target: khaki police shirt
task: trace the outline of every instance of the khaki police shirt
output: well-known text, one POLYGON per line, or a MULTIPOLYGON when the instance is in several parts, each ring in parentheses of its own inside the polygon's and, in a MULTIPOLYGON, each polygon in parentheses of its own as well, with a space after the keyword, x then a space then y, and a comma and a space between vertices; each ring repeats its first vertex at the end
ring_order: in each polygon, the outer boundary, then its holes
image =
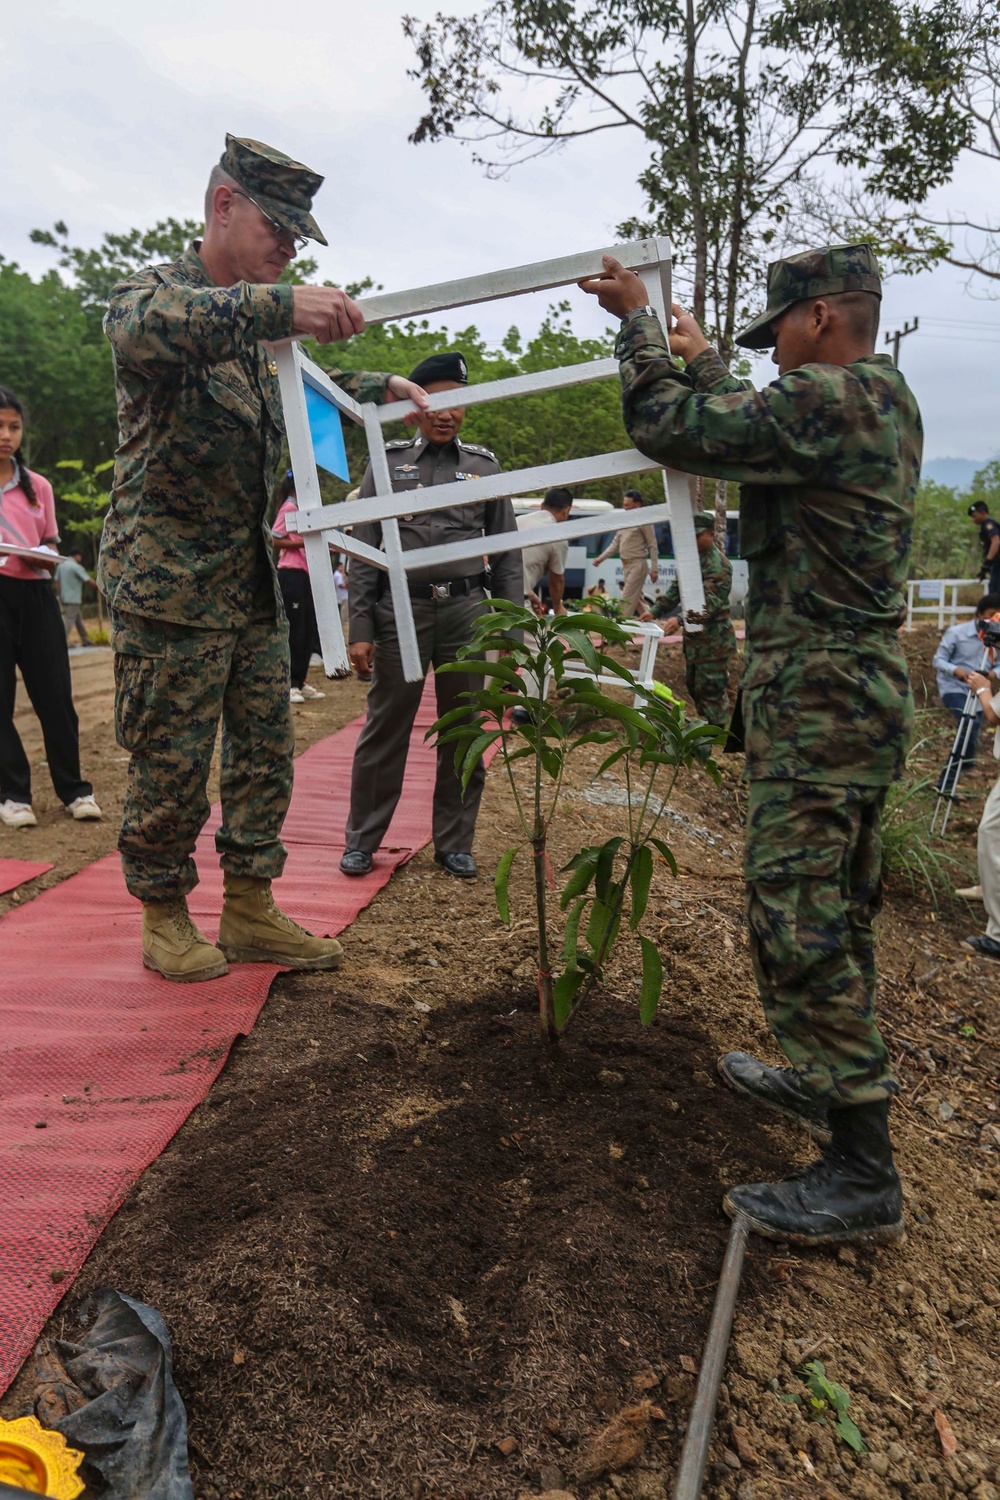
POLYGON ((655 563, 658 557, 658 548, 655 531, 653 525, 644 525, 623 530, 617 533, 612 550, 616 550, 622 562, 648 558, 655 563))
MULTIPOLYGON (((540 580, 547 573, 564 574, 568 542, 550 542, 525 548, 522 552, 525 594, 536 592, 540 580)), ((556 524, 553 513, 544 506, 517 518, 518 528, 523 531, 529 531, 556 524)))
MULTIPOLYGON (((393 493, 417 492, 421 488, 498 474, 502 467, 489 449, 455 440, 439 449, 421 435, 386 444, 393 493)), ((403 515, 398 520, 402 551, 406 551, 484 536, 484 554, 488 554, 488 536, 516 530, 512 501, 505 498, 403 515)), ((350 574, 350 644, 373 641, 375 608, 385 587, 385 573, 360 559, 352 559, 350 574)), ((492 594, 521 605, 524 596, 523 569, 519 551, 507 551, 490 557, 492 594)), ((486 563, 477 557, 456 562, 446 569, 418 569, 408 574, 409 581, 421 583, 453 581, 482 575, 486 563)), ((377 549, 382 547, 382 522, 361 522, 353 528, 353 537, 377 549)), ((370 497, 376 492, 370 465, 360 486, 359 497, 370 497)))

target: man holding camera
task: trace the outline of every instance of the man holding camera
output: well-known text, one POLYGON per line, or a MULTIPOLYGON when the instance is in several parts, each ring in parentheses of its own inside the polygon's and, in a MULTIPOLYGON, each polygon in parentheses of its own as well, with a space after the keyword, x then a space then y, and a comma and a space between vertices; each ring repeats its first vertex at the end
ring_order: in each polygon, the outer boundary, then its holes
MULTIPOLYGON (((986 801, 978 832, 977 849, 982 898, 987 914, 986 933, 964 939, 966 946, 982 956, 1000 960, 1000 776, 986 801)), ((979 672, 971 672, 968 679, 969 689, 978 697, 986 724, 995 728, 993 755, 1000 761, 1000 692, 995 692, 989 678, 979 672)), ((984 620, 981 629, 983 643, 995 653, 1000 649, 1000 595, 993 598, 994 606, 984 620)))

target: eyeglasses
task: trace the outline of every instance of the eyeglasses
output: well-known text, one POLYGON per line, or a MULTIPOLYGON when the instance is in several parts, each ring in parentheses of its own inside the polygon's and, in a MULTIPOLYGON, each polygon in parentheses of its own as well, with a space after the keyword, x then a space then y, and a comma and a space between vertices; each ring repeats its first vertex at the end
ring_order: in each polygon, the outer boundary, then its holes
POLYGON ((242 196, 252 203, 262 215, 277 240, 290 240, 297 251, 301 251, 309 242, 308 237, 300 234, 295 234, 270 216, 250 194, 239 188, 232 188, 232 193, 236 196, 242 196))

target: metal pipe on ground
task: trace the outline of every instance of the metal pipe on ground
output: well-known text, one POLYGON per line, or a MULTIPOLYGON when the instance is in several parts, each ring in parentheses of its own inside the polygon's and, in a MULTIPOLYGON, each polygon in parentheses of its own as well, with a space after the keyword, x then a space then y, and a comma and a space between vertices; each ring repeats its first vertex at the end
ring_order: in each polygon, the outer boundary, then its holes
POLYGON ((737 1215, 732 1224, 718 1287, 673 1495, 673 1500, 699 1500, 713 1428, 719 1390, 723 1374, 749 1229, 745 1216, 737 1215))

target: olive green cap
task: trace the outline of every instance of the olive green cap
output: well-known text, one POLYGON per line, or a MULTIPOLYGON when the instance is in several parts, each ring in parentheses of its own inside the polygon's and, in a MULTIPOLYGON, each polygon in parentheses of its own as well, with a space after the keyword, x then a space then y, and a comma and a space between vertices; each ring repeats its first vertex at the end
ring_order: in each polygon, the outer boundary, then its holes
POLYGON ((805 252, 771 263, 767 270, 767 308, 734 341, 743 348, 760 350, 772 347, 776 343, 772 323, 797 302, 844 292, 859 291, 872 293, 881 298, 882 292, 877 262, 872 248, 866 244, 833 246, 805 252))
POLYGON ((327 241, 311 213, 313 198, 324 181, 321 175, 266 144, 249 138, 239 138, 227 133, 225 150, 220 160, 220 166, 256 203, 266 215, 294 235, 301 235, 327 246, 327 241))
POLYGON ((706 510, 703 510, 694 512, 694 529, 696 534, 711 530, 715 531, 716 519, 714 513, 706 510))

